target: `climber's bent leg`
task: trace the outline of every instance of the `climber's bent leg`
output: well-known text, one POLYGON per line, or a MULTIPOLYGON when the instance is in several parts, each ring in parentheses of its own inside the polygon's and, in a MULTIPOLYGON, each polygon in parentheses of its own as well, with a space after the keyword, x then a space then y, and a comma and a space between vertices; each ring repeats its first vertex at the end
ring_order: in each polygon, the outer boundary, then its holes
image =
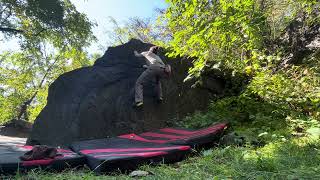
POLYGON ((156 82, 155 88, 157 89, 155 89, 157 94, 157 98, 158 102, 162 102, 163 100, 162 85, 161 84, 160 77, 157 77, 156 82))
POLYGON ((141 106, 143 103, 143 84, 145 84, 147 79, 149 78, 147 78, 150 74, 150 70, 148 69, 146 70, 140 75, 135 84, 135 102, 137 106, 141 106))

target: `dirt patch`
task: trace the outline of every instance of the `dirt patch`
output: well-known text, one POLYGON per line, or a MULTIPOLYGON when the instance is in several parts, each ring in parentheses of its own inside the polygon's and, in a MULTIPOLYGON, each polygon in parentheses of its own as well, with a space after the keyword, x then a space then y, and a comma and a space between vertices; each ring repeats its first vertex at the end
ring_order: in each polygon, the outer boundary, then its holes
POLYGON ((21 138, 27 138, 29 136, 30 130, 24 129, 19 128, 11 127, 0 126, 0 139, 2 136, 6 136, 14 138, 14 137, 21 138))

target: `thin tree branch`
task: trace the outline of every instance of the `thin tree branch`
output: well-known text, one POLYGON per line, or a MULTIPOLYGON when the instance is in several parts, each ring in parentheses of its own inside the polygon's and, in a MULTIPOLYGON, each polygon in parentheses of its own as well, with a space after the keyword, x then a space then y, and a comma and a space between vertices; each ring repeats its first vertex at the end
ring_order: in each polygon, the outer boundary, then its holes
MULTIPOLYGON (((54 65, 57 63, 61 56, 61 54, 59 54, 55 59, 55 60, 50 66, 47 70, 41 81, 33 95, 27 100, 24 102, 23 103, 18 114, 18 118, 16 119, 20 120, 23 115, 27 113, 27 109, 28 107, 35 98, 37 95, 39 91, 39 89, 41 89, 43 84, 45 81, 45 80, 51 71, 54 65)), ((62 48, 65 49, 65 46, 62 48)))
POLYGON ((43 32, 47 30, 48 29, 42 28, 40 31, 35 34, 34 35, 34 36, 38 36, 39 35, 43 32))
POLYGON ((0 27, 0 31, 4 32, 8 32, 16 34, 19 33, 24 33, 24 31, 22 30, 11 28, 4 27, 0 27))

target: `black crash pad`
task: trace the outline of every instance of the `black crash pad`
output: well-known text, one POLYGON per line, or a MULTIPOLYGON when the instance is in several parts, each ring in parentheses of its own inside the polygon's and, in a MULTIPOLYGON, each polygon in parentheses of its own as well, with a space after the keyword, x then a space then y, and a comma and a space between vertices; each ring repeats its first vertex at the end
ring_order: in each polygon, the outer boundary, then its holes
POLYGON ((190 146, 184 146, 165 144, 158 144, 145 142, 141 142, 127 139, 119 138, 111 138, 107 139, 102 139, 83 141, 76 142, 71 145, 71 148, 75 151, 83 155, 87 158, 87 162, 89 166, 94 172, 99 173, 111 172, 112 171, 119 170, 123 172, 127 170, 132 170, 136 169, 139 165, 146 164, 167 163, 171 163, 181 161, 190 150, 190 146))
POLYGON ((24 161, 20 160, 20 156, 24 155, 28 151, 29 151, 34 147, 30 146, 0 146, 0 174, 9 174, 17 172, 17 171, 22 172, 39 167, 46 170, 61 170, 67 168, 71 168, 83 165, 85 161, 84 157, 67 149, 57 149, 59 154, 55 158, 49 159, 42 159, 38 160, 24 161))

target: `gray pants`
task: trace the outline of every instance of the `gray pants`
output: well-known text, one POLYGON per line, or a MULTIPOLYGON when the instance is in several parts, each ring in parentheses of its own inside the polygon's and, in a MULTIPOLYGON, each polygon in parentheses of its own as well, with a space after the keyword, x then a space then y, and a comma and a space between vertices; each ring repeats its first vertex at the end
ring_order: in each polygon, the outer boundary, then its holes
POLYGON ((157 66, 153 66, 151 65, 140 75, 136 82, 135 87, 135 102, 143 102, 143 85, 151 81, 156 80, 156 82, 155 89, 157 94, 157 98, 162 98, 162 89, 160 79, 163 78, 167 78, 168 76, 165 72, 163 67, 157 66))

